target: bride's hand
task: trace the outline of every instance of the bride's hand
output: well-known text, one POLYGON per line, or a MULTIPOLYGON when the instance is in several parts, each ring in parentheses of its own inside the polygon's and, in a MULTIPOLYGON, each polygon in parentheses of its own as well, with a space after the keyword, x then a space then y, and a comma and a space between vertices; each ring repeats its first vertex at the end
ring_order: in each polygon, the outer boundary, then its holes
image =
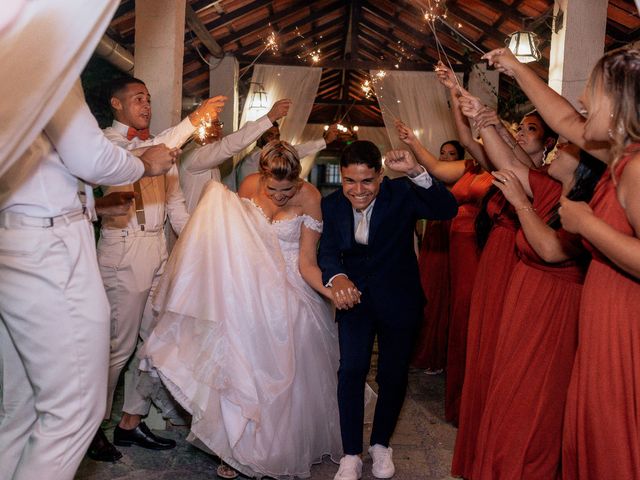
POLYGON ((353 283, 346 276, 340 275, 334 279, 331 289, 332 298, 335 304, 338 309, 348 309, 353 307, 360 302, 361 293, 353 283))

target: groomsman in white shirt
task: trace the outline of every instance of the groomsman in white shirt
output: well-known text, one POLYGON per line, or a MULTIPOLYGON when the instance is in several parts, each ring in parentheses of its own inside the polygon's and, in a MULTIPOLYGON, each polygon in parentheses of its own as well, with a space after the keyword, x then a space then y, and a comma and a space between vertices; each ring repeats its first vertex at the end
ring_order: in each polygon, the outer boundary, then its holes
MULTIPOLYGON (((89 209, 81 204, 77 190, 85 182, 111 184, 131 183, 144 175, 162 175, 171 167, 178 152, 159 146, 147 149, 141 160, 106 140, 85 102, 81 86, 78 80, 47 125, 18 161, 21 168, 13 168, 0 178, 0 276, 2 283, 0 300, 0 479, 44 479, 71 480, 104 414, 109 352, 109 307, 98 269, 89 209)), ((88 205, 92 204, 92 189, 86 188, 88 205)))
POLYGON ((205 184, 211 180, 221 182, 219 166, 226 160, 246 148, 265 132, 271 128, 273 123, 287 115, 292 102, 287 99, 276 101, 267 114, 255 121, 248 121, 240 129, 222 138, 222 123, 215 121, 205 137, 201 141, 206 144, 200 147, 194 139, 185 146, 179 161, 179 172, 180 184, 184 193, 188 212, 192 213, 198 202, 205 184))
MULTIPOLYGON (((98 263, 111 308, 111 343, 106 418, 110 418, 114 392, 122 369, 132 357, 137 346, 147 338, 154 325, 151 304, 151 299, 165 265, 168 256, 163 229, 167 217, 178 236, 189 219, 175 164, 166 175, 115 188, 107 188, 104 197, 96 200, 96 208, 102 216, 102 225, 98 247, 98 263)), ((224 96, 210 99, 176 126, 163 132, 155 138, 151 138, 148 130, 151 117, 151 97, 144 83, 136 78, 128 77, 114 81, 110 94, 110 102, 115 119, 111 127, 104 130, 106 137, 115 144, 131 150, 162 142, 172 148, 179 147, 186 142, 204 118, 215 121, 224 104, 224 96)), ((158 450, 175 448, 175 441, 154 435, 141 419, 149 413, 152 397, 163 389, 159 378, 138 369, 139 359, 134 356, 129 366, 130 375, 125 383, 123 414, 114 432, 114 444, 120 446, 136 445, 145 448, 158 450)), ((99 428, 87 453, 92 459, 104 461, 114 461, 123 456, 106 438, 99 428)))

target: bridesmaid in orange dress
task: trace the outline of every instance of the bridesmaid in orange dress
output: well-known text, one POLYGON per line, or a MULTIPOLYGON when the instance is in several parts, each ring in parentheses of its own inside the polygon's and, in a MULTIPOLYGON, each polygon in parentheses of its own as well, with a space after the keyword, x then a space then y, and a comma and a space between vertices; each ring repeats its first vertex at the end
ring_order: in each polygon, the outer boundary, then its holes
MULTIPOLYGON (((420 246, 419 263, 421 278, 421 283, 425 296, 428 300, 424 307, 423 322, 412 361, 412 366, 424 369, 427 374, 440 374, 446 366, 447 336, 449 327, 450 309, 449 238, 450 221, 427 221, 424 235, 420 246)), ((464 149, 457 140, 449 140, 441 145, 439 161, 451 161, 464 159, 464 149)))
POLYGON ((464 374, 467 325, 471 292, 480 253, 476 243, 475 230, 475 218, 479 211, 482 199, 491 185, 492 176, 473 160, 441 161, 431 154, 418 140, 411 129, 401 122, 397 122, 396 126, 400 139, 408 145, 414 154, 433 176, 446 183, 454 183, 452 191, 459 205, 458 215, 451 221, 449 242, 450 296, 451 313, 448 337, 447 370, 445 404, 445 419, 457 425, 460 398, 464 374))
POLYGON ((564 229, 583 236, 594 254, 584 285, 579 321, 579 344, 568 394, 563 437, 562 476, 564 480, 581 479, 640 479, 640 315, 640 177, 640 133, 638 77, 640 73, 640 51, 636 49, 615 51, 605 55, 595 66, 581 102, 587 111, 586 119, 565 100, 552 90, 527 67, 521 64, 504 48, 487 53, 488 60, 500 70, 514 77, 531 100, 546 118, 553 119, 559 132, 573 142, 588 148, 593 155, 610 163, 609 170, 602 179, 590 204, 562 199, 560 213, 564 229))
POLYGON ((475 461, 470 479, 554 479, 559 472, 564 404, 576 349, 578 314, 583 279, 588 259, 581 247, 578 237, 550 227, 547 223, 552 223, 557 229, 557 211, 560 195, 585 191, 588 198, 603 170, 602 162, 587 156, 578 167, 579 148, 562 144, 549 170, 549 177, 543 171, 502 170, 495 172, 496 182, 517 211, 521 226, 515 238, 519 259, 514 268, 506 293, 490 384, 477 438, 475 461), (526 195, 534 197, 532 205, 526 195))
MULTIPOLYGON (((482 212, 477 221, 479 241, 486 241, 480 261, 472 294, 468 332, 466 370, 462 394, 459 425, 452 465, 452 475, 470 478, 473 467, 478 433, 483 412, 494 362, 505 293, 517 258, 515 246, 516 231, 519 226, 517 215, 513 208, 497 188, 493 187, 496 191, 490 192, 485 216, 482 212)), ((522 155, 513 160, 522 163, 525 158, 529 159, 528 165, 536 168, 542 165, 546 153, 555 143, 555 134, 535 112, 522 118, 515 140, 503 134, 499 136, 510 145, 510 151, 505 152, 487 147, 491 158, 496 157, 494 163, 500 166, 502 158, 513 157, 515 152, 522 155)), ((503 127, 495 111, 487 110, 479 117, 497 128, 503 127)))

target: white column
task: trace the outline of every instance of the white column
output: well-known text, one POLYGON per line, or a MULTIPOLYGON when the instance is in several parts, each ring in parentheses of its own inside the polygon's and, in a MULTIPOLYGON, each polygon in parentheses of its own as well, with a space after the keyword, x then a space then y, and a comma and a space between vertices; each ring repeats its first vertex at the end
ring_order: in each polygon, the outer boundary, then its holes
POLYGON ((477 97, 486 105, 493 109, 497 109, 499 86, 499 72, 495 70, 488 70, 486 63, 474 64, 470 73, 469 80, 469 91, 472 95, 477 97))
MULTIPOLYGON (((219 117, 224 124, 223 131, 224 135, 234 132, 238 129, 239 114, 238 82, 239 78, 239 65, 237 59, 233 56, 229 55, 225 55, 222 59, 210 58, 210 96, 223 95, 227 96, 227 100, 224 108, 219 117)), ((232 173, 234 163, 234 159, 230 159, 219 166, 222 178, 226 177, 232 173)))
POLYGON ((578 106, 577 100, 582 92, 594 65, 604 52, 604 46, 608 0, 556 0, 554 7, 554 16, 558 16, 560 9, 563 13, 562 28, 558 29, 559 25, 552 29, 552 36, 548 85, 569 100, 574 106, 578 106))
POLYGON ((185 0, 135 0, 135 62, 134 75, 146 83, 152 99, 152 112, 151 131, 156 134, 165 129, 177 124, 181 118, 182 80, 184 48, 185 0))
MULTIPOLYGON (((152 117, 150 127, 151 132, 156 134, 180 122, 182 110, 182 85, 185 25, 185 0, 135 0, 135 35, 134 76, 145 82, 150 93, 152 105, 152 117)), ((153 404, 146 422, 152 429, 164 429, 166 424, 153 404)), ((175 235, 167 222, 165 229, 168 250, 170 251, 176 239, 175 235)))
POLYGON ((224 126, 223 131, 225 135, 237 130, 239 113, 238 102, 238 89, 239 67, 237 59, 233 56, 227 55, 221 59, 211 58, 210 75, 210 96, 223 95, 228 97, 224 109, 220 115, 220 121, 224 122, 224 126))

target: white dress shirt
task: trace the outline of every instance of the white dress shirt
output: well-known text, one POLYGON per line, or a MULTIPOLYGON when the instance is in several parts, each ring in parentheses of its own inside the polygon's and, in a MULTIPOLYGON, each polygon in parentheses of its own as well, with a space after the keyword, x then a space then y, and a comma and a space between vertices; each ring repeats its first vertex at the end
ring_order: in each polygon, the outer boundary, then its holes
POLYGON ((204 146, 200 146, 191 141, 185 148, 180 158, 179 178, 186 202, 188 213, 193 212, 199 200, 205 184, 210 180, 221 181, 219 166, 227 159, 239 153, 253 142, 273 125, 266 115, 255 121, 248 121, 238 130, 224 137, 220 140, 204 146))
POLYGON ((85 102, 81 85, 78 80, 45 128, 14 166, 0 178, 0 211, 8 211, 38 217, 53 217, 82 209, 78 194, 78 178, 93 184, 126 184, 136 181, 144 174, 144 166, 140 159, 123 149, 113 147, 101 132, 94 117, 85 102), (52 140, 57 147, 52 146, 52 140))
MULTIPOLYGON (((179 234, 189 218, 186 208, 184 197, 179 184, 177 167, 174 165, 165 176, 145 177, 140 180, 140 185, 143 199, 145 218, 145 231, 158 231, 163 228, 167 215, 175 232, 179 234)), ((186 118, 176 126, 164 131, 156 137, 144 141, 136 137, 129 141, 126 136, 129 126, 114 120, 112 126, 105 129, 104 133, 107 139, 118 145, 130 150, 163 143, 170 148, 178 147, 186 142, 195 129, 188 118, 186 118)), ((102 225, 102 229, 134 230, 140 230, 133 205, 126 216, 104 216, 102 225)), ((106 187, 105 195, 115 191, 133 191, 133 184, 116 187, 106 187)))

